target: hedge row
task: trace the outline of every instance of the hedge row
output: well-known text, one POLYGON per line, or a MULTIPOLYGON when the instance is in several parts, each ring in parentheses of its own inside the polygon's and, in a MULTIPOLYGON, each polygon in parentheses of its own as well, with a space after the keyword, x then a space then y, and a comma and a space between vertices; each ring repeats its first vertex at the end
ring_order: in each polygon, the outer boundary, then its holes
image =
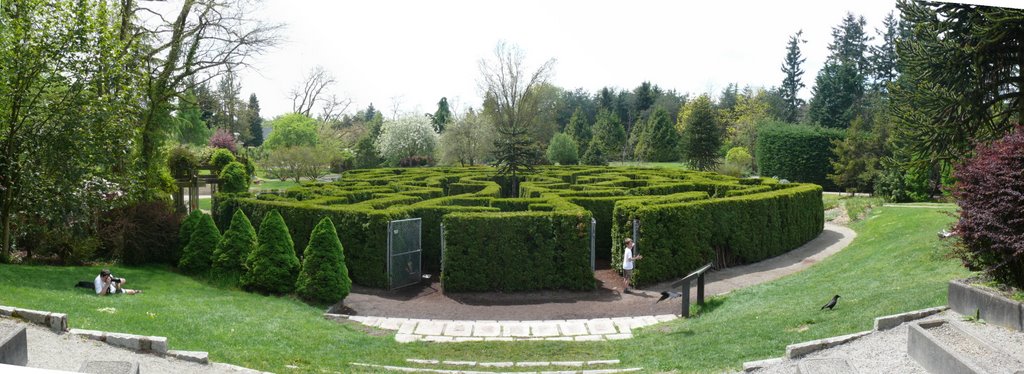
MULTIPOLYGON (((269 210, 280 210, 300 251, 318 219, 326 216, 332 218, 346 252, 351 278, 355 284, 382 288, 387 286, 387 223, 393 219, 422 218, 423 271, 435 273, 445 264, 441 279, 447 291, 563 289, 589 289, 594 287, 590 261, 589 229, 592 216, 597 220, 597 258, 610 259, 618 267, 624 221, 635 215, 646 222, 662 219, 657 214, 670 215, 663 219, 668 223, 680 218, 717 220, 735 213, 716 213, 708 218, 692 212, 695 206, 709 206, 701 210, 724 212, 733 209, 749 209, 748 215, 764 215, 768 221, 802 222, 808 220, 819 222, 816 235, 823 220, 819 196, 817 209, 807 204, 790 206, 756 201, 780 199, 810 186, 795 184, 781 185, 769 178, 738 179, 713 173, 660 169, 589 167, 546 167, 525 176, 518 186, 518 198, 510 198, 512 184, 505 178, 496 178, 490 168, 369 169, 346 172, 338 182, 309 184, 293 188, 280 195, 218 194, 213 205, 218 222, 225 226, 235 208, 243 210, 257 227, 269 210), (445 224, 445 239, 448 250, 441 256, 441 223, 445 224), (502 263, 513 258, 522 262, 502 263)), ((671 239, 672 225, 648 233, 646 223, 639 239, 642 254, 646 246, 665 247, 666 254, 680 251, 668 248, 681 240, 671 239)), ((742 222, 732 226, 721 224, 702 226, 700 232, 709 231, 714 239, 728 238, 741 244, 750 241, 730 232, 741 226, 742 222)), ((646 264, 664 261, 639 261, 637 275, 642 282, 672 276, 672 271, 643 270, 646 264)), ((752 233, 771 239, 791 236, 792 227, 764 224, 747 230, 782 230, 778 233, 752 233)), ((672 256, 702 260, 708 258, 702 247, 723 247, 717 241, 685 247, 697 252, 672 256)), ((777 240, 766 252, 775 253, 796 247, 791 240, 777 240)), ((756 251, 739 246, 724 253, 741 253, 743 261, 753 261, 756 251)), ((743 218, 754 224, 761 218, 743 218)))
POLYGON ((756 158, 760 174, 767 176, 773 176, 795 182, 819 184, 827 190, 836 190, 835 185, 826 176, 833 171, 830 161, 834 156, 832 149, 832 141, 843 138, 845 134, 840 130, 806 125, 775 123, 763 127, 758 130, 756 158))
MULTIPOLYGON (((821 233, 824 223, 821 187, 809 184, 791 184, 771 191, 710 200, 700 200, 662 204, 646 204, 643 200, 625 201, 615 206, 612 239, 612 243, 622 243, 623 239, 632 236, 633 219, 639 219, 640 225, 637 252, 643 255, 646 260, 637 261, 634 276, 637 284, 649 284, 681 277, 709 262, 714 262, 719 267, 751 263, 782 254, 807 242, 821 233)), ((617 267, 621 265, 622 246, 614 246, 612 252, 612 262, 617 267)))

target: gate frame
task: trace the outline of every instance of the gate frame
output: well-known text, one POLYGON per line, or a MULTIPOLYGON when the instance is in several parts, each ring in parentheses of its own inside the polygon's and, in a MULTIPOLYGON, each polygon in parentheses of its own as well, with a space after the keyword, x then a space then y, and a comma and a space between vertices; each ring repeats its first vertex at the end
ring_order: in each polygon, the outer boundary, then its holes
POLYGON ((417 271, 420 275, 417 279, 422 278, 423 271, 422 262, 422 218, 409 218, 405 219, 388 221, 387 232, 387 257, 386 270, 388 278, 388 289, 389 291, 417 284, 420 281, 417 281, 399 286, 396 287, 393 283, 394 282, 391 263, 395 254, 392 251, 393 242, 392 239, 394 232, 393 224, 397 222, 414 221, 419 221, 418 229, 419 233, 419 248, 410 251, 399 253, 399 255, 410 254, 408 253, 419 252, 420 259, 417 271))

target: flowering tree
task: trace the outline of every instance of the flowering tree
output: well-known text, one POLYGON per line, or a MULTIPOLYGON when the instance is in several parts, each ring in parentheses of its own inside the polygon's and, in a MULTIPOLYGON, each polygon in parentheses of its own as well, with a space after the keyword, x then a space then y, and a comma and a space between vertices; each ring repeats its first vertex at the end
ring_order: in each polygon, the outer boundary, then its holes
POLYGON ((416 156, 424 156, 433 157, 438 139, 438 134, 434 132, 430 119, 424 116, 414 115, 405 115, 393 121, 384 122, 380 135, 375 145, 380 155, 384 157, 389 165, 397 165, 401 159, 416 156))

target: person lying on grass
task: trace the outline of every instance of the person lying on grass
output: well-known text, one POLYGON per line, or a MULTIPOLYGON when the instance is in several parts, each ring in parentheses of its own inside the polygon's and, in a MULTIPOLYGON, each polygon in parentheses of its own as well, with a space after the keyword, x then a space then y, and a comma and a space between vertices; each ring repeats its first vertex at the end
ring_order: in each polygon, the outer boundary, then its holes
POLYGON ((103 269, 95 279, 94 282, 95 290, 97 295, 101 296, 120 293, 133 294, 140 293, 141 290, 124 289, 123 286, 126 282, 126 278, 119 278, 113 277, 108 269, 103 269))

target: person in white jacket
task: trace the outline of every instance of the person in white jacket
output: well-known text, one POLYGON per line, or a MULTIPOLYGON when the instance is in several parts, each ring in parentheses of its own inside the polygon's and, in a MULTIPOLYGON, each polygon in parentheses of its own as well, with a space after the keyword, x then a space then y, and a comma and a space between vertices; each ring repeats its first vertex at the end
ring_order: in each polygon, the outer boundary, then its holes
POLYGON ((129 294, 135 294, 142 291, 122 288, 126 282, 126 278, 114 278, 108 269, 103 269, 94 281, 94 287, 97 295, 102 296, 112 294, 124 293, 129 294))

